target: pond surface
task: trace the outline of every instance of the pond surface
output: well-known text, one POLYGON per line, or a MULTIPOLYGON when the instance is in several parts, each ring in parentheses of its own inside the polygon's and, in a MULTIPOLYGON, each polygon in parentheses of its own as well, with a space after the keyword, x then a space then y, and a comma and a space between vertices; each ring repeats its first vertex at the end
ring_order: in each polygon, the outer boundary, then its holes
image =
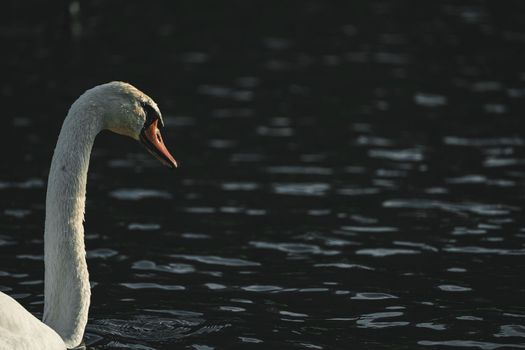
POLYGON ((181 166, 176 172, 168 171, 131 140, 104 133, 98 137, 91 160, 86 213, 86 242, 93 296, 85 342, 89 348, 98 349, 393 349, 525 349, 525 216, 525 134, 524 129, 525 65, 524 7, 474 1, 429 3, 373 1, 340 2, 304 1, 278 5, 248 4, 222 8, 220 4, 168 3, 146 10, 103 3, 69 7, 71 32, 61 37, 61 9, 49 9, 48 24, 20 4, 8 7, 15 19, 2 26, 5 41, 14 49, 2 61, 10 70, 2 86, 4 132, 0 178, 0 288, 40 317, 43 303, 43 239, 44 201, 48 167, 60 125, 72 100, 90 86, 113 79, 129 80, 157 100, 165 116, 164 140, 181 166))

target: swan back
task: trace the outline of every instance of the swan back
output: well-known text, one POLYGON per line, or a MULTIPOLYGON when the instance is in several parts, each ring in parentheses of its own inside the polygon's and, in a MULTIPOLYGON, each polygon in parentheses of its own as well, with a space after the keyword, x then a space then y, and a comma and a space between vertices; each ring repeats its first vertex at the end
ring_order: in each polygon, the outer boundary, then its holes
POLYGON ((15 300, 4 293, 0 293, 0 350, 35 350, 42 349, 53 350, 66 349, 65 344, 59 335, 52 329, 37 319, 15 300))

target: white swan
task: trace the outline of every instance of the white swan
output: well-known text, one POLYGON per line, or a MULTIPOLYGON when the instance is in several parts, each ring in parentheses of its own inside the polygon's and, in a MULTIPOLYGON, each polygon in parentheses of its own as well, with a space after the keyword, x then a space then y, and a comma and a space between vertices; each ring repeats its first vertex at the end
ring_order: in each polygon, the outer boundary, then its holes
POLYGON ((77 346, 81 343, 87 321, 90 301, 90 286, 85 252, 83 223, 85 204, 86 183, 90 154, 95 137, 100 131, 105 129, 140 140, 148 150, 167 166, 174 168, 178 165, 164 145, 157 126, 162 123, 161 114, 155 102, 145 94, 129 84, 120 82, 111 82, 88 90, 73 103, 63 124, 54 153, 49 174, 46 202, 45 235, 45 297, 43 323, 26 310, 16 301, 4 293, 0 293, 0 350, 36 350, 41 349, 50 350, 72 348, 77 346))

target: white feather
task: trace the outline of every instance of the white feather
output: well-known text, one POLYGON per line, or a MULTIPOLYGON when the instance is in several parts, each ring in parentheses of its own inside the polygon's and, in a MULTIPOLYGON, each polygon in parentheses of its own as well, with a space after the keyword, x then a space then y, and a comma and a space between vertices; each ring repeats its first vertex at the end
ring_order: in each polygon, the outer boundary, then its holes
POLYGON ((101 130, 106 129, 138 139, 139 132, 144 123, 144 113, 140 105, 146 101, 158 110, 153 101, 131 85, 119 82, 113 82, 98 86, 85 92, 72 106, 63 124, 54 153, 49 174, 46 202, 46 213, 44 238, 45 246, 45 300, 43 322, 34 317, 16 301, 4 293, 0 293, 0 350, 60 350, 77 346, 81 343, 87 321, 90 301, 90 288, 85 249, 83 224, 85 207, 86 184, 90 155, 95 137, 101 130))

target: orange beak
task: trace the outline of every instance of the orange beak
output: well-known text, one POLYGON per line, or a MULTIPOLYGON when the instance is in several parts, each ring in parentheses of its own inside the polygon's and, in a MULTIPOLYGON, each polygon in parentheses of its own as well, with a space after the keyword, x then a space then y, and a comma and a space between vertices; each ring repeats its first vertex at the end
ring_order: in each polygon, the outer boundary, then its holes
POLYGON ((163 142, 161 134, 157 126, 158 122, 158 119, 155 119, 151 124, 145 125, 140 134, 140 140, 147 150, 153 155, 162 163, 170 168, 174 169, 178 166, 176 161, 167 149, 163 142))

